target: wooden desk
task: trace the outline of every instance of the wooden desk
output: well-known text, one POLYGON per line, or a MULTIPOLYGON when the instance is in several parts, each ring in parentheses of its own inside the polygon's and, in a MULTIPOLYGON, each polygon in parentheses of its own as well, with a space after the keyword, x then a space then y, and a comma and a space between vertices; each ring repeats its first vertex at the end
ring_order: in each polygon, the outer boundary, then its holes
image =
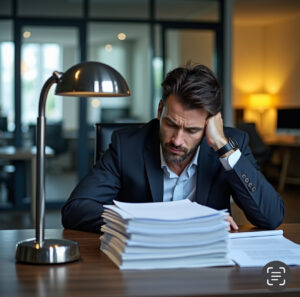
MULTIPOLYGON (((0 235, 0 296, 26 296, 30 297, 49 296, 70 296, 75 297, 108 296, 134 296, 139 297, 148 296, 224 296, 273 296, 272 292, 265 288, 261 279, 261 268, 220 267, 216 268, 176 269, 139 271, 120 271, 99 249, 99 235, 90 233, 67 230, 46 230, 46 237, 65 237, 79 242, 82 259, 78 262, 62 265, 36 265, 16 264, 14 259, 16 242, 34 236, 34 230, 1 230, 0 235)), ((291 267, 291 280, 288 288, 275 296, 300 296, 300 267, 291 267)), ((286 237, 300 244, 300 224, 281 225, 286 237)), ((249 230, 248 226, 241 230, 249 230)))
MULTIPOLYGON (((31 206, 31 215, 33 220, 35 220, 35 211, 36 191, 35 193, 36 185, 36 147, 22 148, 17 148, 13 146, 6 146, 4 147, 0 147, 0 159, 6 160, 14 162, 19 161, 25 161, 23 162, 29 161, 30 167, 30 186, 31 206)), ((46 157, 53 156, 54 152, 50 147, 46 147, 45 152, 46 157)), ((17 197, 14 199, 20 199, 23 197, 17 197)))
POLYGON ((265 143, 268 145, 276 148, 277 147, 283 150, 282 166, 281 169, 279 177, 278 189, 279 191, 283 191, 286 183, 288 183, 300 185, 300 177, 290 177, 287 175, 289 166, 290 165, 291 153, 293 149, 300 149, 300 137, 296 137, 289 135, 273 135, 275 136, 268 137, 264 139, 265 143))

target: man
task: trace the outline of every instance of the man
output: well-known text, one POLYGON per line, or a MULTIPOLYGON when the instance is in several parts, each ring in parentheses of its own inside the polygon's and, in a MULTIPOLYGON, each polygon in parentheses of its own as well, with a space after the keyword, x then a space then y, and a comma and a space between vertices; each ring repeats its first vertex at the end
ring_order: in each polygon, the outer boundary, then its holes
MULTIPOLYGON (((250 222, 261 228, 274 229, 282 222, 284 213, 284 203, 279 195, 260 172, 248 145, 248 134, 233 128, 223 128, 221 113, 221 88, 213 73, 203 65, 188 66, 175 69, 169 73, 162 84, 163 95, 158 107, 157 119, 154 119, 140 128, 125 128, 114 133, 110 147, 100 160, 74 190, 62 210, 63 227, 99 232, 102 222, 101 215, 104 204, 112 204, 114 199, 126 202, 152 202, 188 199, 216 209, 230 209, 230 197, 232 196, 237 205, 242 209, 250 222)), ((229 215, 228 220, 233 229, 237 229, 237 225, 229 215)))

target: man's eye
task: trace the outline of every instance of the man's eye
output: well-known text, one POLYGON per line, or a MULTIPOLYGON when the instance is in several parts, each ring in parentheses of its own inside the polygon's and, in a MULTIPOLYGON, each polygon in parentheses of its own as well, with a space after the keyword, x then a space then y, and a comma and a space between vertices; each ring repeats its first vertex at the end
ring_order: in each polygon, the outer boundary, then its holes
POLYGON ((170 127, 175 128, 177 127, 174 123, 168 122, 167 121, 167 125, 170 127))
POLYGON ((195 134, 200 130, 196 129, 188 129, 188 133, 191 134, 195 134))

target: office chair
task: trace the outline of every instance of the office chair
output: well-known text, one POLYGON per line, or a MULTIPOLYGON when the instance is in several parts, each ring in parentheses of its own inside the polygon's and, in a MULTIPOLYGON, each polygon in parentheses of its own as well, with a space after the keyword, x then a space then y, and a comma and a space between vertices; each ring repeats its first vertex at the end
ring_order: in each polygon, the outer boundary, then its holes
MULTIPOLYGON (((61 172, 62 168, 62 163, 58 161, 58 157, 62 155, 67 152, 69 147, 69 143, 67 139, 66 140, 63 134, 63 125, 62 121, 58 121, 60 122, 51 122, 46 124, 46 145, 51 148, 53 149, 55 158, 50 158, 47 162, 47 170, 53 173, 57 173, 61 172)), ((36 125, 34 124, 29 126, 29 129, 31 133, 32 137, 33 145, 36 145, 36 125)))
POLYGON ((144 125, 143 123, 96 123, 95 126, 96 138, 95 136, 96 141, 95 142, 94 161, 95 163, 102 158, 102 157, 104 153, 109 147, 111 140, 112 133, 117 130, 127 127, 134 127, 138 128, 144 125))
POLYGON ((0 116, 0 131, 3 132, 9 131, 8 130, 8 124, 7 117, 0 116))
MULTIPOLYGON (((8 162, 4 160, 0 160, 0 190, 2 190, 2 184, 5 188, 7 193, 7 199, 9 202, 13 202, 14 196, 14 191, 13 178, 15 170, 14 166, 8 162)), ((0 116, 0 146, 2 145, 6 145, 6 141, 1 137, 1 133, 3 132, 7 132, 8 130, 8 121, 7 117, 3 116, 0 116)), ((3 200, 3 197, 0 197, 0 200, 3 200)), ((0 195, 2 195, 2 192, 0 192, 0 195)))
MULTIPOLYGON (((0 162, 0 189, 1 191, 2 189, 2 185, 5 187, 7 195, 7 201, 9 202, 13 202, 14 198, 14 187, 13 178, 15 170, 14 166, 12 165, 7 164, 3 162, 1 162, 2 160, 0 162)), ((0 200, 3 200, 4 197, 0 196, 0 200)), ((3 194, 2 190, 0 193, 1 196, 3 194)))
POLYGON ((271 156, 271 148, 266 145, 261 137, 257 131, 255 123, 251 123, 241 122, 236 124, 236 128, 237 128, 244 131, 245 132, 249 135, 249 145, 256 160, 258 165, 262 167, 263 167, 269 163, 271 156))
MULTIPOLYGON (((53 149, 56 156, 64 153, 67 152, 68 148, 68 142, 63 136, 63 124, 60 120, 60 122, 47 123, 46 128, 46 145, 52 148, 53 149)), ((29 126, 30 131, 32 135, 33 144, 36 145, 36 125, 34 124, 29 126)))

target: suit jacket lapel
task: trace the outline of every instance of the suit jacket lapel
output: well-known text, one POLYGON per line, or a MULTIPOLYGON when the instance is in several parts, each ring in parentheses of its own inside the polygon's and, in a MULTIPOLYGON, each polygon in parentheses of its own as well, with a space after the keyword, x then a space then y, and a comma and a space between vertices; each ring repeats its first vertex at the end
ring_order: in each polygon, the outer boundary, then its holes
POLYGON ((148 178, 150 189, 152 197, 155 202, 163 202, 163 172, 160 165, 161 164, 160 157, 160 153, 159 130, 159 122, 157 121, 154 126, 152 137, 149 137, 146 143, 145 148, 144 154, 145 162, 146 173, 148 178))
POLYGON ((207 143, 205 136, 200 145, 200 150, 198 159, 197 176, 196 200, 200 204, 207 205, 208 196, 210 187, 212 186, 213 178, 216 168, 219 164, 214 151, 207 143))

